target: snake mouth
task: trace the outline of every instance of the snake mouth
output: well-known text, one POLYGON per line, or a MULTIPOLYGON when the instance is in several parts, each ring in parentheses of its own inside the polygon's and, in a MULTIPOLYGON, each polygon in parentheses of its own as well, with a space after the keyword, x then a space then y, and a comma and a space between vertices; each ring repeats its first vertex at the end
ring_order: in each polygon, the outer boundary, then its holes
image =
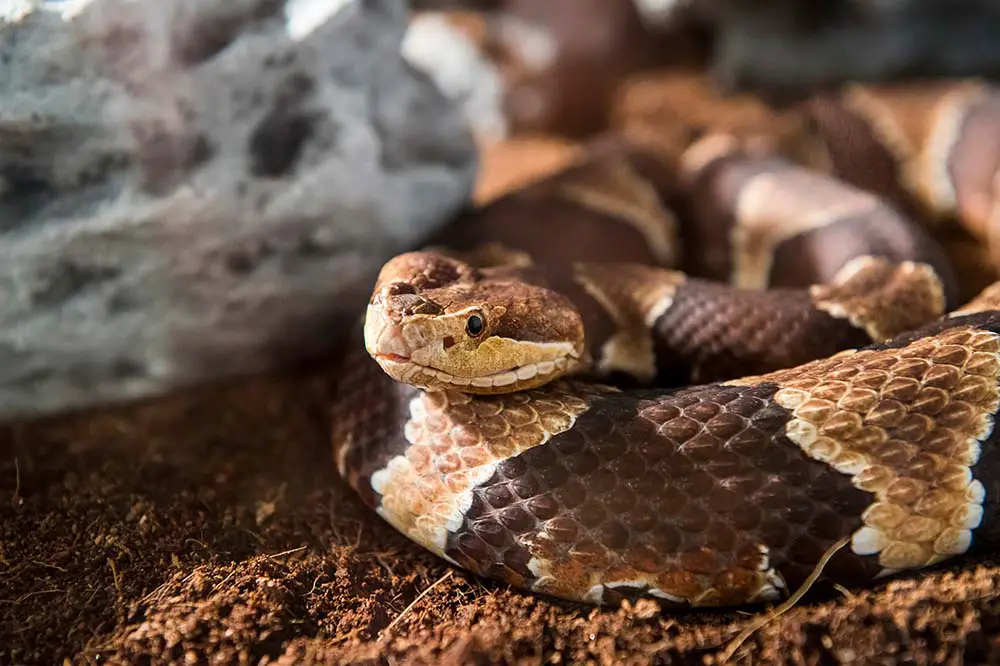
POLYGON ((388 353, 380 353, 376 356, 382 366, 396 366, 395 371, 400 380, 406 383, 422 384, 427 385, 427 381, 419 381, 422 377, 431 378, 440 385, 447 385, 462 389, 481 389, 508 388, 520 384, 529 383, 535 385, 555 374, 562 374, 570 370, 579 359, 569 355, 549 360, 531 363, 476 377, 458 376, 430 366, 420 364, 407 357, 388 353))
POLYGON ((375 354, 376 360, 383 360, 395 363, 407 363, 411 361, 410 357, 394 353, 380 352, 375 354))

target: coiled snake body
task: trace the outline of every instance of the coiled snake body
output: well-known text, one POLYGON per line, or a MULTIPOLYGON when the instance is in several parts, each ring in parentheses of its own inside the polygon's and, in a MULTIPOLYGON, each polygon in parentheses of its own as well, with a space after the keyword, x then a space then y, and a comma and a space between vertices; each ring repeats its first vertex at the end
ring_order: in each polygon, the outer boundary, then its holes
POLYGON ((868 90, 815 100, 810 108, 827 166, 801 164, 758 141, 728 133, 708 133, 693 143, 675 163, 637 142, 601 140, 581 163, 464 216, 421 250, 394 257, 381 270, 358 341, 339 377, 333 404, 334 451, 339 471, 372 509, 410 539, 458 566, 527 590, 594 604, 644 594, 670 605, 721 606, 779 599, 801 584, 831 546, 848 537, 823 570, 826 577, 850 585, 925 567, 994 543, 999 532, 1000 464, 994 420, 1000 401, 1000 285, 989 285, 968 299, 936 234, 952 218, 981 243, 987 264, 997 253, 994 179, 1000 159, 1000 96, 979 84, 868 90))

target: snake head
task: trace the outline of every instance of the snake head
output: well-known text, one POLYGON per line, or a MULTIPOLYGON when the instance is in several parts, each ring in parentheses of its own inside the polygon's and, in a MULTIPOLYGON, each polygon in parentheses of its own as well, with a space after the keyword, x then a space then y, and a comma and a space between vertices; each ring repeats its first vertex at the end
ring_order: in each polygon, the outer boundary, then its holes
POLYGON ((569 299, 551 290, 525 282, 511 272, 493 274, 437 252, 410 252, 395 257, 382 267, 368 305, 364 331, 366 350, 393 379, 425 389, 446 389, 479 394, 496 394, 538 387, 577 368, 584 350, 584 330, 581 316, 569 299))

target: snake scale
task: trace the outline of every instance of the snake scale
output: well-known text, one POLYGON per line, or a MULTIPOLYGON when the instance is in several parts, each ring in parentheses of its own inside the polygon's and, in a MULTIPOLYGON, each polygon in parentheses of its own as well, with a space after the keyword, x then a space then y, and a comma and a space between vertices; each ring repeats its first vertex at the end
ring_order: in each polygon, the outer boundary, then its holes
POLYGON ((780 600, 805 581, 831 547, 847 538, 822 570, 824 579, 859 586, 990 547, 1000 537, 1000 459, 994 422, 1000 399, 1000 282, 963 287, 955 269, 975 260, 946 252, 941 233, 950 223, 970 236, 986 265, 1000 265, 1000 220, 996 186, 1000 154, 1000 91, 973 80, 935 84, 855 87, 810 99, 805 108, 819 159, 800 161, 760 136, 704 130, 673 161, 642 142, 613 136, 595 140, 583 159, 461 216, 421 248, 394 257, 383 266, 333 391, 332 436, 337 469, 365 503, 402 534, 459 568, 543 595, 598 605, 644 596, 678 607, 730 606, 780 600))

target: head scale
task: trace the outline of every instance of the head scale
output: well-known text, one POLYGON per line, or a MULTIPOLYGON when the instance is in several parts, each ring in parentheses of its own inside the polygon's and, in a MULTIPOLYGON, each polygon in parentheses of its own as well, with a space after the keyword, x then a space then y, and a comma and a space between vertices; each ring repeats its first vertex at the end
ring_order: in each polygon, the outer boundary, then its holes
POLYGON ((575 369, 583 352, 584 336, 581 316, 567 298, 549 289, 523 282, 511 271, 492 274, 436 252, 411 252, 395 257, 382 267, 368 306, 365 323, 365 344, 368 352, 390 376, 399 381, 427 389, 444 389, 483 394, 502 393, 536 387, 575 369))

